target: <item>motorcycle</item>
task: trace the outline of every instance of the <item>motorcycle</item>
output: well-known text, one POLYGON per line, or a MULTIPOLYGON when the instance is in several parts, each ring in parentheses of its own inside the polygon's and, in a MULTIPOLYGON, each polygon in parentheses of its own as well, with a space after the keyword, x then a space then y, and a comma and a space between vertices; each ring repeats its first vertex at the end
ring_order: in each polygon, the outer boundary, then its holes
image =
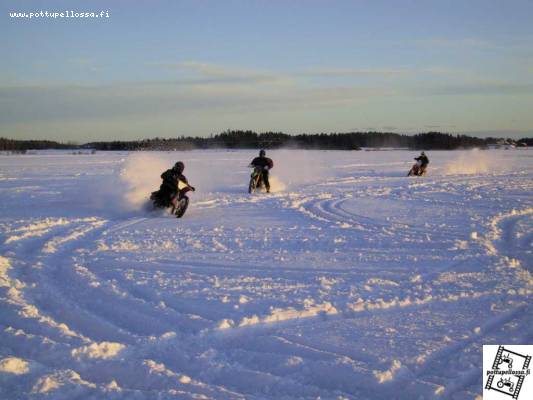
POLYGON ((159 190, 151 193, 150 200, 152 201, 154 208, 171 208, 171 214, 175 215, 177 218, 181 218, 185 213, 188 207, 189 203, 189 198, 186 194, 190 191, 196 191, 193 187, 179 179, 178 184, 178 190, 176 194, 172 197, 167 196, 163 194, 159 190))
POLYGON ((407 175, 408 177, 411 176, 422 176, 426 174, 426 170, 427 166, 423 166, 421 162, 419 161, 417 161, 412 167, 409 171, 407 175))
POLYGON ((250 194, 255 192, 255 191, 260 189, 264 189, 263 175, 263 171, 261 167, 257 166, 250 165, 249 167, 253 168, 251 175, 249 184, 248 191, 250 194))

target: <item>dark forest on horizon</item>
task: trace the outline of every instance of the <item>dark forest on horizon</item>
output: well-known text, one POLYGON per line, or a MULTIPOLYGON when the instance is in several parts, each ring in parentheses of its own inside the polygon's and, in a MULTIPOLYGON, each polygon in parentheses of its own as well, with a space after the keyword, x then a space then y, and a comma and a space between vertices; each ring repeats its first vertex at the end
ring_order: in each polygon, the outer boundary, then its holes
POLYGON ((305 134, 291 135, 280 132, 270 132, 258 133, 253 131, 229 130, 221 133, 207 137, 188 137, 182 136, 175 138, 157 138, 127 141, 100 141, 87 143, 82 145, 45 140, 20 140, 0 138, 0 151, 16 151, 54 149, 126 150, 132 151, 147 150, 184 150, 221 148, 225 149, 254 148, 263 148, 267 149, 288 148, 326 150, 358 150, 362 148, 405 148, 415 150, 447 150, 477 148, 483 148, 490 145, 503 144, 522 146, 533 146, 533 138, 525 138, 517 140, 498 138, 481 138, 459 134, 452 134, 437 132, 430 132, 411 135, 386 132, 364 132, 305 134))

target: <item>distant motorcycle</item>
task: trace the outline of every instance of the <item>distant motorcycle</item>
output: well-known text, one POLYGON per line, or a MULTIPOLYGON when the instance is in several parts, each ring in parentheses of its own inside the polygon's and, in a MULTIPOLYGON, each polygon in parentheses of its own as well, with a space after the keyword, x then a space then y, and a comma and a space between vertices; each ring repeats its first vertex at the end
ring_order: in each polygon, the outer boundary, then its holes
POLYGON ((170 212, 178 218, 181 218, 185 213, 188 207, 189 203, 189 199, 187 195, 188 191, 196 191, 193 187, 179 179, 178 184, 178 190, 175 196, 172 198, 162 195, 160 191, 156 191, 151 193, 150 200, 152 201, 154 208, 169 208, 172 210, 170 212))
POLYGON ((263 171, 261 167, 257 166, 254 166, 250 165, 251 168, 253 168, 251 175, 249 184, 248 191, 250 194, 255 192, 257 190, 264 189, 263 174, 262 176, 263 171))
POLYGON ((426 174, 427 165, 421 165, 423 164, 419 161, 417 161, 411 168, 408 173, 407 176, 422 176, 426 174))

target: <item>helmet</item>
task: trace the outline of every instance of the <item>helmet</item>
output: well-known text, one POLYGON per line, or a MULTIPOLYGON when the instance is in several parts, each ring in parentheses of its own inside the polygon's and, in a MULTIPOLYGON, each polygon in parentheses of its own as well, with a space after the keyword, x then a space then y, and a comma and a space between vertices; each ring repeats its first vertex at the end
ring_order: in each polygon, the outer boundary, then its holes
POLYGON ((259 155, 261 157, 266 155, 266 154, 265 150, 261 149, 263 150, 260 150, 259 155))
POLYGON ((183 171, 185 166, 183 162, 179 161, 177 162, 176 162, 173 168, 175 170, 182 174, 183 171))
POLYGON ((425 155, 425 152, 423 151, 422 150, 421 155, 425 155))

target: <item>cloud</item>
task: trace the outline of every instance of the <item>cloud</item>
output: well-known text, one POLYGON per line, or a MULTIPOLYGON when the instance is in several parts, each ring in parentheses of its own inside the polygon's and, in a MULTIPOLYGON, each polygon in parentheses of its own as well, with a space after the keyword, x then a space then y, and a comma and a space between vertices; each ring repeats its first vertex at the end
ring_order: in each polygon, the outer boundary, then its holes
MULTIPOLYGON (((508 36, 504 37, 493 37, 490 41, 485 39, 472 37, 468 38, 432 38, 416 40, 408 42, 413 46, 425 50, 433 50, 441 52, 449 51, 460 54, 460 57, 465 57, 470 58, 472 53, 483 53, 487 59, 487 63, 492 64, 497 57, 506 57, 507 64, 528 65, 528 59, 531 58, 533 45, 533 37, 508 36)), ((451 58, 457 57, 457 55, 451 58)))
MULTIPOLYGON (((145 137, 179 132, 185 134, 209 133, 213 129, 248 126, 272 129, 337 129, 341 126, 348 128, 356 118, 361 125, 373 125, 387 131, 405 129, 406 123, 397 111, 400 103, 424 100, 420 96, 468 96, 472 95, 495 96, 533 94, 533 84, 509 81, 481 80, 458 75, 445 68, 427 67, 418 70, 410 69, 307 68, 303 79, 299 79, 299 73, 285 74, 188 61, 174 64, 157 64, 162 67, 177 71, 175 79, 84 85, 62 84, 16 84, 0 86, 0 136, 39 132, 51 134, 61 131, 63 136, 70 138, 95 131, 119 137, 134 131, 145 137), (314 77, 370 75, 374 73, 399 77, 390 82, 360 82, 332 80, 313 81, 314 77), (442 79, 425 80, 423 85, 417 80, 408 79, 412 76, 419 76, 420 70, 430 74, 453 74, 442 79)), ((429 116, 420 120, 419 127, 439 119, 429 116)), ((452 129, 456 126, 426 125, 430 129, 452 129)), ((85 66, 90 60, 75 61, 85 66)))
POLYGON ((445 38, 435 38, 421 39, 413 41, 415 45, 426 48, 451 48, 474 49, 489 49, 497 47, 494 43, 483 39, 470 37, 471 38, 459 38, 455 39, 445 38))
POLYGON ((180 81, 166 81, 162 82, 137 82, 100 85, 16 85, 0 87, 0 121, 4 124, 53 121, 53 120, 94 119, 120 116, 124 117, 148 115, 158 115, 206 110, 248 111, 285 109, 289 107, 297 108, 330 107, 355 101, 364 101, 371 97, 390 96, 395 93, 390 89, 356 86, 320 87, 316 88, 299 85, 248 85, 221 83, 184 84, 180 81))
POLYGON ((87 70, 93 72, 98 72, 103 71, 104 68, 100 65, 93 59, 84 57, 81 57, 77 58, 71 58, 67 59, 67 63, 70 64, 73 68, 87 70))
POLYGON ((422 88, 414 89, 418 94, 425 95, 447 96, 448 95, 533 95, 533 84, 529 83, 499 82, 501 81, 485 81, 483 82, 465 83, 446 85, 433 85, 422 88))
POLYGON ((343 124, 338 116, 354 113, 360 106, 364 107, 370 100, 395 94, 387 88, 354 86, 350 87, 311 87, 304 85, 254 85, 218 83, 204 84, 183 84, 173 81, 159 82, 138 82, 92 85, 60 85, 56 84, 0 86, 0 136, 23 138, 45 138, 83 141, 116 138, 122 139, 161 136, 165 137, 179 135, 203 135, 217 132, 222 129, 248 127, 259 130, 280 130, 292 132, 304 130, 337 129, 343 124))
POLYGON ((384 77, 417 76, 421 74, 444 75, 456 74, 458 71, 442 66, 429 66, 422 68, 389 68, 367 67, 363 68, 355 67, 320 67, 314 66, 290 72, 281 73, 264 70, 257 70, 225 66, 193 61, 174 63, 162 63, 150 64, 162 68, 178 72, 179 81, 183 83, 236 83, 240 82, 247 83, 289 83, 293 84, 302 78, 329 78, 372 77, 384 77))
POLYGON ((163 64, 158 64, 162 67, 169 69, 174 69, 191 71, 206 76, 223 77, 241 75, 258 75, 257 71, 250 71, 242 69, 230 68, 218 65, 199 62, 193 61, 188 61, 184 62, 163 64))
POLYGON ((314 67, 303 71, 297 75, 316 77, 345 77, 368 76, 392 76, 403 75, 409 73, 410 69, 398 68, 340 68, 330 67, 326 68, 314 67))
POLYGON ((185 84, 208 84, 212 83, 229 84, 236 84, 240 83, 247 84, 256 84, 289 83, 292 79, 287 75, 274 73, 269 71, 252 70, 193 61, 185 61, 187 62, 169 63, 161 63, 153 64, 159 67, 178 72, 181 77, 179 82, 185 84))

